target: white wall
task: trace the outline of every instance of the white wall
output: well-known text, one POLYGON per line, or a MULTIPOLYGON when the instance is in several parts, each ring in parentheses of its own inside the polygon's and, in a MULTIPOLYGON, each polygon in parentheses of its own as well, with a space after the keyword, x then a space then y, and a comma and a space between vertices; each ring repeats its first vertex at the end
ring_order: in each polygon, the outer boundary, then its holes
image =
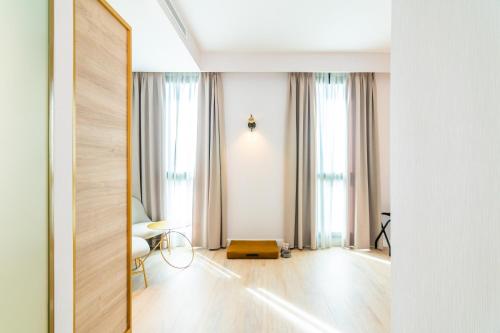
POLYGON ((54 79, 53 90, 54 106, 53 111, 54 115, 52 132, 53 140, 53 150, 52 154, 53 176, 52 202, 53 216, 54 253, 54 333, 71 332, 73 329, 73 243, 72 220, 72 141, 73 73, 73 2, 65 0, 54 0, 54 79))
POLYGON ((348 53, 345 52, 335 53, 253 53, 206 52, 202 54, 200 67, 202 71, 225 72, 383 72, 385 73, 390 71, 390 53, 372 53, 368 52, 348 53))
POLYGON ((178 31, 177 24, 173 23, 173 19, 164 0, 142 0, 138 1, 130 0, 107 0, 111 5, 123 18, 132 27, 132 71, 145 72, 195 72, 199 71, 200 53, 190 36, 185 36, 178 31))
MULTIPOLYGON (((288 88, 288 73, 223 73, 227 154, 228 188, 228 239, 284 239, 284 175, 285 125, 287 108, 288 88), (257 122, 257 129, 251 133, 247 127, 247 119, 252 112, 257 122)), ((377 92, 377 103, 379 115, 381 166, 382 209, 390 210, 389 193, 389 92, 390 74, 376 74, 377 92)))
POLYGON ((284 232, 284 203, 283 199, 284 181, 285 120, 287 97, 287 73, 223 73, 226 139, 227 149, 228 196, 228 239, 282 239, 284 232), (251 113, 256 117, 257 128, 251 133, 247 126, 247 120, 251 113))
POLYGON ((391 206, 393 214, 392 303, 392 332, 418 333, 449 332, 459 333, 480 332, 499 332, 500 327, 500 106, 498 97, 500 86, 500 1, 496 0, 434 0, 406 1, 394 0, 393 5, 392 64, 391 165, 392 177, 391 206))
POLYGON ((49 241, 48 204, 48 156, 49 36, 49 0, 31 1, 0 1, 0 39, 2 43, 2 51, 0 55, 0 150, 2 155, 0 166, 0 250, 2 257, 0 268, 0 332, 48 332, 49 273, 48 266, 49 241))

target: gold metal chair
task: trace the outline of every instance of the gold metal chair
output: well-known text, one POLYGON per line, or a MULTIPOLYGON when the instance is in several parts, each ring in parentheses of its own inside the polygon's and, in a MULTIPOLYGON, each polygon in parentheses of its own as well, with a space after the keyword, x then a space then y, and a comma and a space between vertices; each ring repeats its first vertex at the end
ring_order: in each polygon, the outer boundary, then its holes
POLYGON ((132 236, 132 257, 135 266, 132 270, 132 274, 142 274, 144 279, 145 286, 147 289, 148 284, 147 280, 147 276, 145 267, 144 260, 148 255, 150 253, 150 249, 148 244, 146 240, 142 239, 143 238, 132 236))

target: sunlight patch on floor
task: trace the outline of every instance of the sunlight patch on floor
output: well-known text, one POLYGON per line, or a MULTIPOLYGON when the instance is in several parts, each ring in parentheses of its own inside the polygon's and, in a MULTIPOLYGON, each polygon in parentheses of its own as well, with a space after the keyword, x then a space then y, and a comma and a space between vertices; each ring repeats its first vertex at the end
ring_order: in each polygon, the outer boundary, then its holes
POLYGON ((221 265, 205 256, 201 254, 197 253, 196 256, 199 259, 201 259, 200 262, 211 267, 212 269, 216 270, 220 273, 229 278, 234 278, 241 279, 241 276, 234 272, 221 265))
POLYGON ((388 265, 391 265, 391 261, 390 260, 382 259, 372 255, 366 254, 366 250, 365 252, 360 252, 357 250, 352 250, 347 253, 353 254, 360 257, 381 263, 388 265))
POLYGON ((306 332, 310 332, 341 333, 341 332, 299 308, 264 289, 260 288, 245 288, 249 293, 270 306, 288 320, 301 327, 306 332))

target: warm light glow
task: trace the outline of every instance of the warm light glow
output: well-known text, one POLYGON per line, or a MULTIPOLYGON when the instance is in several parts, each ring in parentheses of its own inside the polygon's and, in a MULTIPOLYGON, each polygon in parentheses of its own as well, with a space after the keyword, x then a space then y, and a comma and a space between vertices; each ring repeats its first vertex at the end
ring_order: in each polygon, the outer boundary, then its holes
POLYGON ((286 301, 262 288, 247 288, 248 292, 257 298, 270 306, 288 320, 301 327, 306 332, 321 332, 342 333, 329 325, 319 320, 313 316, 292 304, 286 301))
POLYGON ((248 148, 252 149, 248 145, 248 144, 252 145, 256 145, 257 143, 257 147, 262 144, 264 140, 258 132, 253 132, 247 131, 243 136, 244 143, 246 143, 248 148))

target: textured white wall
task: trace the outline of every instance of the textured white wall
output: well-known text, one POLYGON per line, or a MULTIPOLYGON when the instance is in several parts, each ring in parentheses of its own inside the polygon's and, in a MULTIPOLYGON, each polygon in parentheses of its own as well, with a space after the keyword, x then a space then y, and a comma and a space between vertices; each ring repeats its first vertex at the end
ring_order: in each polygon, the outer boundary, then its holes
POLYGON ((0 56, 0 150, 2 155, 0 166, 0 250, 2 257, 0 271, 0 332, 48 332, 48 128, 48 87, 49 0, 0 1, 0 38, 2 45, 0 56))
POLYGON ((500 1, 435 0, 408 1, 394 0, 391 69, 392 104, 391 109, 391 195, 393 218, 392 234, 393 238, 392 279, 393 285, 392 332, 418 333, 447 332, 459 333, 482 332, 500 332, 500 105, 499 101, 500 81, 500 1))
POLYGON ((286 73, 223 73, 226 140, 227 150, 228 194, 228 239, 282 239, 284 231, 284 203, 283 198, 284 182, 285 121, 287 97, 287 83, 288 77, 286 73), (247 120, 251 112, 256 119, 257 127, 252 133, 247 126, 247 120))

